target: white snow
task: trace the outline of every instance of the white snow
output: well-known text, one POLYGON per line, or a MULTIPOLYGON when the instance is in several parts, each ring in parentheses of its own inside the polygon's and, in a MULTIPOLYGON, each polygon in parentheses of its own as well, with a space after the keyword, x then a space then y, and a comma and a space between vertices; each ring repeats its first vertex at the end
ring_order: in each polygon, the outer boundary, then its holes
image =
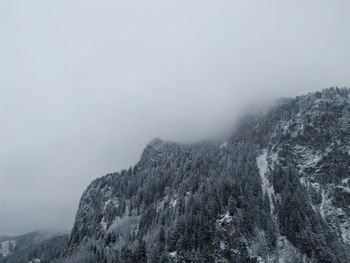
POLYGON ((217 220, 217 224, 228 223, 229 223, 233 221, 233 217, 231 216, 230 215, 228 211, 226 212, 224 213, 226 214, 221 215, 220 219, 217 220))
POLYGON ((0 244, 0 254, 2 254, 4 258, 5 257, 11 254, 11 247, 14 248, 16 244, 16 241, 14 240, 8 240, 6 241, 0 242, 1 246, 0 244))
POLYGON ((350 244, 350 223, 348 222, 344 222, 339 225, 339 226, 342 239, 344 243, 349 244, 350 244))
POLYGON ((324 154, 319 153, 307 148, 307 147, 299 145, 296 145, 294 148, 294 152, 300 156, 300 158, 298 166, 300 170, 301 173, 303 173, 305 169, 312 167, 313 168, 321 161, 324 155, 324 154))
POLYGON ((221 148, 223 148, 227 146, 228 144, 228 142, 225 142, 221 144, 220 147, 221 148))
POLYGON ((176 257, 177 255, 177 251, 173 251, 175 252, 170 252, 169 255, 171 257, 176 257))
POLYGON ((272 196, 275 196, 275 193, 273 187, 270 183, 267 177, 268 167, 267 154, 267 150, 264 150, 261 155, 260 154, 257 158, 257 165, 259 169, 259 173, 262 180, 262 187, 263 193, 267 193, 269 200, 270 204, 271 212, 273 215, 274 209, 274 205, 272 200, 272 196))
MULTIPOLYGON (((308 179, 307 179, 303 176, 299 178, 300 183, 307 188, 309 187, 313 187, 316 191, 321 192, 319 183, 315 182, 309 182, 308 179)), ((319 211, 317 207, 311 202, 310 203, 310 204, 312 208, 315 212, 319 211)), ((310 196, 309 197, 310 199, 310 196)))
POLYGON ((304 177, 300 177, 300 179, 299 180, 302 185, 307 186, 307 185, 306 181, 304 177))
MULTIPOLYGON (((330 218, 326 218, 330 220, 331 220, 335 218, 343 217, 345 214, 342 208, 337 208, 332 205, 332 197, 329 196, 329 193, 324 190, 323 189, 321 194, 322 198, 322 201, 320 205, 320 213, 323 219, 325 220, 326 216, 330 216, 330 218)), ((339 222, 339 233, 344 243, 350 244, 350 221, 349 223, 347 219, 343 222, 339 222)), ((331 186, 334 187, 334 185, 331 186)))
POLYGON ((110 207, 111 206, 117 208, 119 207, 119 202, 118 198, 114 197, 112 198, 107 200, 104 204, 103 211, 104 211, 110 207))
POLYGON ((177 197, 175 196, 173 196, 170 201, 170 206, 174 208, 176 206, 177 202, 177 197))
POLYGON ((322 190, 321 197, 322 195, 322 200, 320 206, 320 213, 323 219, 325 219, 326 211, 326 203, 327 199, 326 199, 327 197, 325 191, 326 190, 322 190))
POLYGON ((107 227, 107 221, 106 223, 104 216, 101 220, 100 224, 103 230, 106 231, 107 227))
POLYGON ((350 244, 350 231, 349 224, 340 224, 340 229, 342 238, 344 243, 350 244))
POLYGON ((158 212, 164 208, 165 199, 164 201, 164 199, 162 200, 157 204, 156 211, 158 212))
POLYGON ((159 202, 158 203, 156 208, 157 212, 158 212, 163 209, 164 209, 165 205, 165 204, 169 204, 170 207, 175 208, 177 204, 178 201, 177 194, 172 194, 171 196, 167 195, 163 197, 163 199, 159 202))
POLYGON ((344 185, 345 185, 349 184, 350 180, 350 178, 345 178, 347 179, 344 179, 340 182, 344 185))
POLYGON ((224 241, 220 241, 220 250, 225 250, 226 248, 226 242, 224 241))
POLYGON ((294 260, 298 259, 299 261, 297 262, 306 262, 308 261, 301 259, 303 258, 303 254, 296 248, 290 242, 285 236, 284 236, 279 235, 277 241, 277 252, 276 256, 277 258, 277 262, 282 263, 290 263, 294 262, 294 260))
POLYGON ((263 258, 259 256, 256 258, 258 263, 266 263, 263 259, 263 258))
POLYGON ((318 191, 320 191, 320 184, 316 182, 311 183, 311 185, 318 191))
POLYGON ((348 187, 346 187, 339 185, 337 187, 338 189, 342 189, 340 190, 345 193, 346 191, 346 193, 350 193, 350 188, 348 187))
POLYGON ((270 153, 269 155, 270 167, 273 171, 273 168, 277 165, 278 165, 279 158, 278 153, 270 153))
POLYGON ((123 236, 123 234, 128 235, 132 232, 134 231, 138 231, 138 227, 141 217, 142 216, 130 216, 126 213, 125 212, 124 216, 118 217, 116 217, 111 225, 107 230, 107 233, 114 231, 117 232, 119 231, 123 236))

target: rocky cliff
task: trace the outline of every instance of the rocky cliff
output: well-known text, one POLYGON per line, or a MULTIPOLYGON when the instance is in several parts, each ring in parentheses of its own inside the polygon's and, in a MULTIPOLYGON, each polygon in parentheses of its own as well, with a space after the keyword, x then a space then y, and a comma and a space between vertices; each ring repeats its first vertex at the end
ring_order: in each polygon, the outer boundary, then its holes
POLYGON ((72 232, 63 254, 56 262, 349 262, 350 254, 350 91, 346 89, 332 88, 294 98, 282 99, 265 112, 242 119, 231 137, 225 142, 207 142, 185 145, 155 139, 149 143, 143 152, 140 160, 134 167, 96 179, 82 195, 72 232))

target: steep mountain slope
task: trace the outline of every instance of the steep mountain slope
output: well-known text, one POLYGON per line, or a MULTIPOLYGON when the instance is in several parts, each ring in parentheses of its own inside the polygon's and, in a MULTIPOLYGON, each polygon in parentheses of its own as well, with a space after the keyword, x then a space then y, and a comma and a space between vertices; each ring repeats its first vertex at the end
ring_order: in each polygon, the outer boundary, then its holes
POLYGON ((242 124, 234 140, 257 144, 266 149, 266 159, 269 165, 270 173, 270 180, 273 185, 274 191, 273 197, 281 207, 278 216, 281 232, 296 246, 309 256, 315 256, 319 261, 336 262, 347 262, 349 258, 344 251, 349 248, 350 222, 350 190, 349 185, 350 151, 350 102, 348 89, 328 89, 323 91, 291 99, 283 100, 262 118, 248 117, 242 124), (292 206, 290 212, 288 206, 292 206), (328 246, 328 249, 320 249, 328 246))
POLYGON ((241 225, 240 218, 236 217, 236 230, 232 242, 239 244, 244 231, 249 234, 260 219, 253 216, 254 213, 261 213, 261 218, 266 217, 263 210, 258 210, 259 197, 254 191, 261 192, 260 185, 255 183, 259 176, 255 161, 255 147, 239 146, 229 146, 221 147, 215 144, 205 143, 193 145, 182 145, 154 140, 146 148, 139 163, 132 169, 120 173, 108 175, 93 182, 87 191, 83 194, 71 236, 69 247, 74 248, 84 245, 102 256, 106 254, 108 258, 115 260, 120 256, 115 251, 122 251, 122 257, 129 253, 127 249, 138 245, 138 239, 142 237, 146 242, 146 248, 152 261, 156 261, 160 258, 167 258, 171 255, 181 258, 187 258, 193 260, 214 260, 216 254, 221 253, 218 235, 216 227, 220 219, 218 215, 228 213, 229 205, 233 215, 237 205, 245 212, 250 213, 250 222, 241 225), (252 200, 241 200, 242 196, 241 192, 252 200), (239 184, 243 184, 244 191, 241 188, 239 184), (197 253, 192 253, 193 248, 197 253))
POLYGON ((233 135, 227 143, 204 142, 190 145, 183 145, 154 139, 145 149, 140 160, 134 167, 119 173, 109 174, 92 182, 82 196, 71 235, 64 251, 64 256, 54 262, 225 262, 349 262, 350 250, 350 90, 332 88, 292 99, 284 99, 259 116, 249 116, 242 120, 233 135))

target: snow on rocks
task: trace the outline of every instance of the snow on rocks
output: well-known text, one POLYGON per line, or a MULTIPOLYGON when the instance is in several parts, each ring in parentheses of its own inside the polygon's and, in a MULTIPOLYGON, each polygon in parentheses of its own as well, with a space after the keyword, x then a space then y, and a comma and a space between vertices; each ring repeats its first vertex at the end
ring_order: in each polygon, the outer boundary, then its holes
POLYGON ((345 186, 350 184, 350 178, 345 178, 347 179, 344 179, 341 181, 342 185, 346 185, 345 186))
POLYGON ((227 234, 231 235, 236 231, 236 227, 233 221, 234 221, 233 216, 230 215, 228 211, 227 211, 219 217, 220 218, 216 220, 216 227, 217 229, 221 229, 229 233, 227 234))
POLYGON ((175 208, 177 203, 177 195, 173 195, 170 201, 170 203, 169 203, 172 208, 175 208))
POLYGON ((233 221, 233 217, 231 216, 230 215, 228 211, 226 212, 224 213, 226 214, 221 215, 221 217, 217 220, 217 224, 219 224, 220 225, 229 223, 233 221))
POLYGON ((272 198, 275 194, 272 184, 271 185, 267 177, 268 168, 267 151, 268 150, 263 150, 262 154, 257 157, 257 164, 259 171, 260 176, 262 181, 262 187, 263 193, 267 193, 269 200, 271 209, 271 213, 273 214, 275 207, 274 209, 274 204, 272 198))
POLYGON ((298 166, 300 170, 301 174, 302 173, 308 168, 313 168, 322 160, 323 156, 324 155, 318 152, 315 152, 312 150, 304 146, 298 145, 298 144, 294 146, 294 151, 296 155, 300 156, 300 160, 298 166))
POLYGON ((336 207, 332 204, 333 202, 333 198, 330 192, 333 192, 333 188, 341 188, 342 190, 349 191, 346 187, 330 185, 329 191, 324 190, 323 189, 321 193, 322 199, 320 206, 320 213, 323 219, 324 220, 330 223, 334 221, 334 220, 339 221, 337 225, 338 225, 338 230, 343 242, 349 244, 350 244, 350 221, 343 219, 347 217, 345 213, 341 207, 336 207))
POLYGON ((228 144, 228 142, 223 142, 220 146, 220 148, 223 148, 227 146, 228 144))
POLYGON ((11 251, 15 248, 16 244, 16 241, 14 240, 9 240, 1 242, 0 243, 0 255, 1 253, 3 257, 5 257, 11 254, 11 251))
POLYGON ((158 202, 157 206, 156 207, 156 211, 159 212, 167 206, 172 207, 170 208, 175 208, 178 202, 178 196, 175 192, 175 194, 169 195, 164 196, 162 200, 158 202))

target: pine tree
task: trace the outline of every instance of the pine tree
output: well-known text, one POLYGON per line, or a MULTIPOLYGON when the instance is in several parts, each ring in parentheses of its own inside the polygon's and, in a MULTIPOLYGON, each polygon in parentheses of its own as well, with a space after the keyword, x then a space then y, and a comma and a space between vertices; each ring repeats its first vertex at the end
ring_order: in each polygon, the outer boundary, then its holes
POLYGON ((134 257, 135 261, 139 263, 145 263, 147 262, 147 258, 146 245, 144 240, 140 239, 139 239, 137 248, 135 252, 134 257))

